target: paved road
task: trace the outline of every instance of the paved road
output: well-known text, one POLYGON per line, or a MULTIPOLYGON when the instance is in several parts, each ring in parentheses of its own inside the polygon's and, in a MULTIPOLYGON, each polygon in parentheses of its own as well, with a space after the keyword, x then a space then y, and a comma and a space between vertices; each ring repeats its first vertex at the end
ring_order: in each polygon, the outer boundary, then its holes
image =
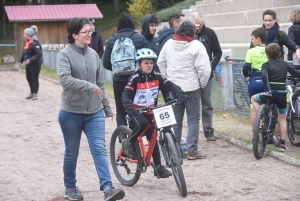
MULTIPOLYGON (((0 164, 0 200, 7 201, 33 201, 62 201, 64 192, 62 167, 64 147, 62 135, 57 119, 60 102, 61 85, 41 79, 40 84, 39 100, 33 101, 23 99, 28 93, 28 88, 24 72, 0 71, 0 149, 1 153, 0 164)), ((132 187, 123 187, 126 192, 125 200, 231 200, 300 200, 299 182, 300 178, 300 168, 276 159, 270 156, 266 156, 260 160, 256 160, 251 152, 233 145, 222 139, 212 142, 206 142, 201 134, 199 143, 200 151, 208 155, 208 159, 193 161, 184 160, 183 167, 189 195, 185 199, 179 196, 173 177, 157 180, 153 175, 153 171, 151 167, 141 177, 138 183, 132 187)), ((86 201, 103 200, 103 193, 99 191, 99 183, 86 138, 82 137, 82 141, 77 174, 78 184, 86 201)), ((107 149, 112 131, 116 127, 116 123, 106 120, 107 149)), ((112 172, 113 182, 117 187, 121 186, 112 172)))

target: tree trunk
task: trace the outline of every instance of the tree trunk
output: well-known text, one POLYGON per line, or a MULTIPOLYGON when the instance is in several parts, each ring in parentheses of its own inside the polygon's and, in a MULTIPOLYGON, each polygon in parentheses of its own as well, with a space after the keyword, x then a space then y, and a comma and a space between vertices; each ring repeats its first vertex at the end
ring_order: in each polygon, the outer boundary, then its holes
POLYGON ((6 0, 5 6, 6 5, 12 5, 12 0, 6 0))
POLYGON ((38 5, 38 0, 32 0, 32 5, 38 5))
POLYGON ((20 5, 26 5, 27 1, 28 0, 20 0, 20 5))
POLYGON ((115 11, 116 13, 120 11, 120 5, 119 0, 114 0, 114 5, 115 11))

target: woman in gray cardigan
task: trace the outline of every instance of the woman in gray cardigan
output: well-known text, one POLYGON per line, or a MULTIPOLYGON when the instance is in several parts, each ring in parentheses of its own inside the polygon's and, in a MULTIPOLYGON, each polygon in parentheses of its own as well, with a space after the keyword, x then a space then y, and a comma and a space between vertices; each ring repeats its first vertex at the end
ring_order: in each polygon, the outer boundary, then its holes
POLYGON ((63 166, 65 191, 64 198, 71 200, 84 200, 76 184, 76 169, 82 130, 86 134, 94 161, 100 182, 100 190, 104 192, 105 200, 117 200, 122 199, 125 195, 124 191, 113 187, 109 169, 105 146, 105 117, 112 117, 113 115, 108 99, 105 94, 103 74, 100 67, 100 59, 97 53, 92 49, 88 45, 91 39, 90 23, 88 19, 84 18, 72 18, 67 23, 67 38, 69 45, 59 53, 57 61, 57 73, 63 89, 61 97, 62 102, 58 118, 63 134, 65 145, 64 164, 63 166))

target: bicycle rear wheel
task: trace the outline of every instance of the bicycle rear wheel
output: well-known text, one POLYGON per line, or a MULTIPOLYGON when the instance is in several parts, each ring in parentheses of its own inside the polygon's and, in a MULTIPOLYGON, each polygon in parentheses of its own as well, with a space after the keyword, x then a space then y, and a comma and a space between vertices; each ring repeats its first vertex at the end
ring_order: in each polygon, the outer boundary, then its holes
POLYGON ((117 155, 122 151, 122 140, 126 140, 131 134, 132 132, 128 127, 124 126, 118 126, 114 131, 111 137, 110 148, 110 155, 112 167, 115 174, 118 180, 124 185, 128 186, 132 186, 138 182, 141 173, 138 170, 138 165, 134 163, 128 162, 130 161, 119 159, 121 158, 117 155))
POLYGON ((265 150, 267 142, 266 134, 268 114, 268 110, 266 105, 264 104, 262 105, 261 105, 257 113, 254 129, 253 134, 253 140, 252 138, 253 146, 253 152, 256 159, 260 159, 263 157, 265 150))
POLYGON ((186 197, 187 193, 187 190, 184 176, 179 158, 179 156, 175 146, 174 141, 171 134, 168 132, 167 131, 164 135, 164 140, 165 140, 167 156, 170 163, 171 168, 173 173, 176 184, 180 194, 182 197, 186 197))
POLYGON ((289 117, 287 122, 288 134, 290 141, 294 146, 300 147, 300 90, 297 90, 293 96, 292 101, 288 109, 288 117, 289 117), (295 112, 292 111, 291 105, 293 105, 295 112))

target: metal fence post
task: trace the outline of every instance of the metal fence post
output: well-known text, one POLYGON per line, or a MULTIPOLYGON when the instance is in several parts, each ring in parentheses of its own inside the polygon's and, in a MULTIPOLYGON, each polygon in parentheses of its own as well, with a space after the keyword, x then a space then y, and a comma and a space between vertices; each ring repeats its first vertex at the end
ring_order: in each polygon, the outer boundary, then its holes
POLYGON ((232 66, 232 62, 227 62, 225 59, 225 57, 232 57, 232 53, 231 49, 223 49, 222 52, 223 52, 222 57, 220 63, 221 63, 222 79, 222 108, 225 110, 229 108, 233 108, 234 107, 233 96, 233 85, 232 66))

